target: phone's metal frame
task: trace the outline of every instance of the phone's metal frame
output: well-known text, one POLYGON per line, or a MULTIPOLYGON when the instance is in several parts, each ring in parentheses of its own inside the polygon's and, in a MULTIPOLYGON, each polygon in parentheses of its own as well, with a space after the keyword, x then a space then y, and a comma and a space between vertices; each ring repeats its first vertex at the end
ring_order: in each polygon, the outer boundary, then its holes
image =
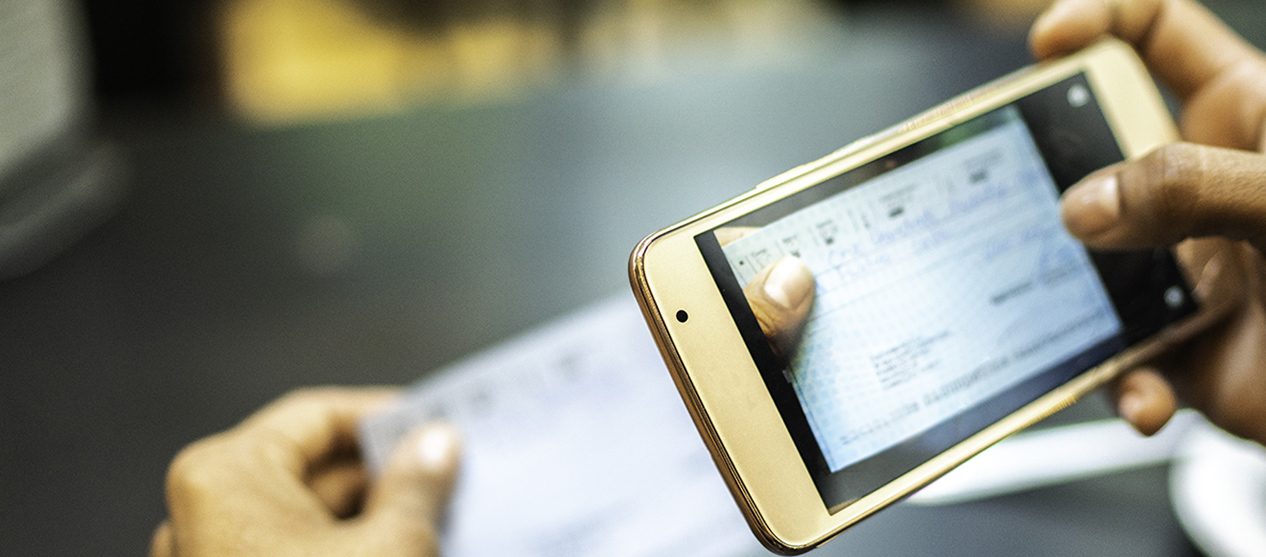
POLYGON ((880 509, 908 495, 1003 438, 1067 406, 1128 368, 1213 318, 1207 309, 1084 373, 869 494, 831 510, 825 506, 740 335, 694 240, 695 236, 790 195, 1083 71, 1127 160, 1179 139, 1176 128, 1146 70, 1129 47, 1110 38, 1070 57, 1026 68, 957 98, 890 129, 857 142, 815 162, 793 169, 761 184, 751 192, 645 238, 630 257, 630 282, 680 393, 717 466, 755 535, 767 548, 787 555, 807 551, 880 509), (675 316, 685 309, 689 319, 680 323, 675 316))

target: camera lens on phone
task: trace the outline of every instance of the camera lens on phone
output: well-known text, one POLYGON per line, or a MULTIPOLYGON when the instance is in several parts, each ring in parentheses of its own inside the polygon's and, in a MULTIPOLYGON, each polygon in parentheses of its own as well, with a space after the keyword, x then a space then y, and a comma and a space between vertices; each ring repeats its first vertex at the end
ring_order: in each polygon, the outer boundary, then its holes
POLYGON ((1079 108, 1086 105, 1090 99, 1090 94, 1087 88, 1081 84, 1076 84, 1068 89, 1067 95, 1067 99, 1070 105, 1075 108, 1079 108))

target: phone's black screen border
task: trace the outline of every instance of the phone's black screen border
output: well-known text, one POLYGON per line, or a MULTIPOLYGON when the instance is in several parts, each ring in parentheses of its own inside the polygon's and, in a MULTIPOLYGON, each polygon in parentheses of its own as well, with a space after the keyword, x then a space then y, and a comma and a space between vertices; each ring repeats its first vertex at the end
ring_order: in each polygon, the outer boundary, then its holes
MULTIPOLYGON (((1114 353, 1145 338, 1197 310, 1189 290, 1170 252, 1164 249, 1124 252, 1091 252, 1091 257, 1124 327, 1121 333, 962 413, 913 438, 835 472, 831 472, 817 444, 794 390, 784 375, 785 363, 772 352, 712 231, 697 234, 695 240, 778 410, 827 508, 835 510, 885 484, 1110 357, 1114 353), (1165 292, 1176 285, 1185 295, 1177 308, 1165 303, 1165 292)), ((1079 85, 1092 92, 1084 74, 1078 74, 1012 102, 1026 124, 1060 193, 1093 171, 1123 160, 1123 153, 1092 93, 1086 105, 1074 108, 1068 99, 1069 88, 1079 85)), ((732 221, 722 226, 760 226, 834 195, 961 139, 964 130, 989 129, 1001 116, 1001 107, 837 176, 732 221)))

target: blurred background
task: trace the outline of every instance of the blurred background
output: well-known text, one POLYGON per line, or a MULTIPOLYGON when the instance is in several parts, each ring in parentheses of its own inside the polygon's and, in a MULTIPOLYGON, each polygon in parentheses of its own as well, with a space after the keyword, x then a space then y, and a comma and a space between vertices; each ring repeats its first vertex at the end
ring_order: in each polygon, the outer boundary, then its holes
POLYGON ((468 105, 520 98, 579 83, 648 81, 708 69, 774 66, 799 57, 861 12, 950 16, 996 34, 1019 34, 1045 3, 1041 0, 975 0, 880 2, 810 0, 500 0, 468 2, 445 0, 199 0, 167 8, 158 3, 85 1, 96 58, 97 91, 105 98, 179 99, 211 102, 247 120, 282 124, 381 113, 435 103, 468 105))
MULTIPOLYGON (((3 482, 0 552, 13 555, 140 554, 163 515, 162 482, 167 463, 183 445, 229 426, 288 389, 315 384, 406 384, 473 351, 612 295, 627 294, 626 255, 644 235, 742 192, 759 182, 1030 62, 1024 38, 1044 0, 186 0, 3 0, 0 4, 0 478, 3 482)), ((974 503, 887 511, 848 536, 849 554, 1032 555, 1198 555, 1169 508, 1164 465, 974 503)), ((1256 44, 1266 44, 1266 5, 1256 0, 1214 0, 1207 4, 1256 44)), ((1061 423, 1109 416, 1102 401, 1090 401, 1057 418, 1061 423)))

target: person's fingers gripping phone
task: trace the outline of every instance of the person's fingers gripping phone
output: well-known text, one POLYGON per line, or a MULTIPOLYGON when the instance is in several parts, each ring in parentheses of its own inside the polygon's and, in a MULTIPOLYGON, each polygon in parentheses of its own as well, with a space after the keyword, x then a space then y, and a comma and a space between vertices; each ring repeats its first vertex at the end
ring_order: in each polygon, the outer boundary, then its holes
POLYGON ((1180 130, 1184 143, 1171 144, 1135 161, 1114 165, 1073 186, 1062 199, 1063 219, 1072 233, 1092 248, 1101 250, 1178 245, 1177 253, 1203 300, 1238 299, 1238 308, 1227 321, 1159 359, 1122 376, 1115 386, 1118 412, 1144 434, 1156 431, 1172 416, 1177 404, 1174 393, 1230 432, 1266 443, 1266 263, 1261 254, 1266 245, 1266 162, 1263 123, 1266 112, 1266 57, 1197 3, 1185 0, 1067 0, 1055 3, 1035 22, 1029 38, 1033 52, 1041 59, 1053 58, 1079 49, 1109 34, 1120 38, 1134 47, 1150 70, 1182 100, 1180 130))

